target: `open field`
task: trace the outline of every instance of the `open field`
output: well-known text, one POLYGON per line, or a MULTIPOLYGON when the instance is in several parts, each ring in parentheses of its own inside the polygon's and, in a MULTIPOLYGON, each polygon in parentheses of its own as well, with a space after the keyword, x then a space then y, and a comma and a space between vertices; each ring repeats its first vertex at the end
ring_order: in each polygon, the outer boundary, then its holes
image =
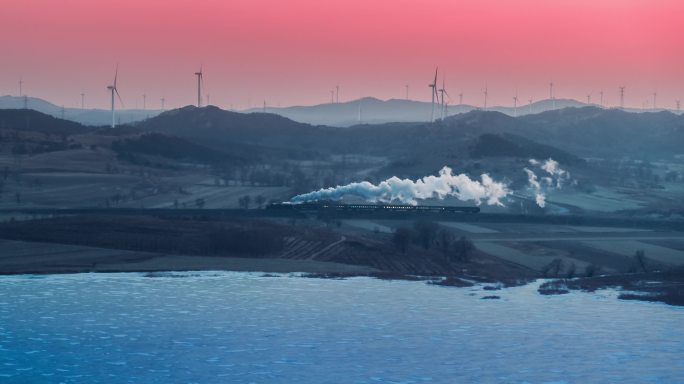
POLYGON ((385 233, 393 233, 394 229, 392 227, 370 220, 342 220, 342 224, 348 226, 365 230, 371 231, 375 231, 385 233))
POLYGON ((597 191, 593 193, 580 193, 570 190, 566 190, 554 191, 548 198, 549 202, 565 204, 577 207, 587 211, 611 212, 615 211, 640 208, 645 204, 644 201, 610 189, 604 188, 597 188, 597 191))
POLYGON ((304 259, 268 258, 247 258, 212 256, 189 256, 113 249, 76 245, 5 240, 0 240, 0 274, 82 272, 111 272, 156 271, 219 270, 272 272, 276 273, 285 272, 364 274, 378 272, 370 267, 304 259))
POLYGON ((488 228, 484 226, 465 223, 453 222, 440 222, 440 226, 441 225, 474 234, 491 233, 496 233, 499 231, 492 229, 488 228))
POLYGON ((584 241, 591 247, 596 248, 630 257, 634 255, 639 250, 643 250, 647 258, 663 263, 673 265, 684 265, 684 251, 662 246, 651 244, 645 242, 627 239, 608 239, 604 240, 596 240, 584 241))
MULTIPOLYGON (((6 244, 4 249, 8 256, 4 262, 9 271, 24 260, 34 260, 28 264, 35 266, 44 263, 48 270, 54 270, 53 261, 65 254, 65 262, 80 269, 105 268, 109 270, 154 270, 154 264, 163 269, 180 269, 204 266, 221 269, 258 270, 262 268, 294 271, 341 271, 337 264, 353 266, 360 273, 371 270, 410 274, 437 275, 463 274, 465 269, 480 276, 495 275, 500 278, 548 274, 549 266, 560 263, 550 277, 565 275, 573 270, 581 276, 590 265, 605 273, 624 273, 634 266, 633 256, 637 249, 644 249, 647 258, 666 268, 684 264, 684 233, 660 228, 637 228, 527 223, 440 221, 434 223, 432 239, 425 243, 416 237, 408 239, 408 248, 402 252, 398 247, 393 233, 399 228, 409 228, 418 237, 420 216, 408 216, 402 219, 347 218, 334 220, 303 216, 291 217, 269 217, 264 210, 246 210, 176 209, 158 211, 134 210, 127 214, 109 214, 104 210, 59 216, 50 219, 24 220, 1 224, 0 237, 10 240, 34 241, 36 246, 24 242, 22 253, 6 244), (476 246, 467 263, 450 257, 454 251, 439 244, 442 238, 455 240, 461 237, 469 239, 476 246), (286 261, 332 263, 323 265, 293 264, 286 261), (61 248, 67 244, 92 248, 61 248), (57 243, 54 251, 46 242, 57 243), (252 247, 244 249, 242 242, 252 247)), ((484 216, 457 216, 463 218, 484 218, 484 216)))

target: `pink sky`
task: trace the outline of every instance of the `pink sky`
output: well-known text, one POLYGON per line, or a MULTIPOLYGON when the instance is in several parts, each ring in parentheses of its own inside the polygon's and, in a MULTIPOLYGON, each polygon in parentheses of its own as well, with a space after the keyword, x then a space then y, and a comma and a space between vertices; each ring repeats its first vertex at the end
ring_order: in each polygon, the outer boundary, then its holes
POLYGON ((106 87, 112 80, 115 64, 119 63, 119 89, 127 107, 142 107, 142 93, 148 94, 148 107, 158 108, 163 95, 169 107, 195 103, 195 72, 203 64, 207 92, 213 105, 238 108, 261 105, 264 99, 271 105, 315 104, 330 101, 330 90, 339 84, 341 101, 367 96, 382 98, 403 98, 408 83, 412 100, 430 100, 428 84, 436 65, 446 72, 446 86, 456 104, 460 90, 464 93, 464 102, 481 106, 485 84, 489 87, 490 104, 510 105, 517 87, 520 100, 547 98, 549 81, 555 82, 556 96, 586 100, 586 94, 593 92, 592 101, 598 102, 598 92, 604 89, 606 105, 618 104, 618 86, 626 85, 626 104, 639 108, 657 90, 659 107, 674 107, 674 99, 684 98, 684 0, 523 0, 513 1, 473 0, 186 0, 3 0, 0 12, 0 94, 18 94, 18 79, 23 77, 26 94, 69 106, 80 106, 80 93, 85 91, 87 107, 106 107, 109 99, 106 87))

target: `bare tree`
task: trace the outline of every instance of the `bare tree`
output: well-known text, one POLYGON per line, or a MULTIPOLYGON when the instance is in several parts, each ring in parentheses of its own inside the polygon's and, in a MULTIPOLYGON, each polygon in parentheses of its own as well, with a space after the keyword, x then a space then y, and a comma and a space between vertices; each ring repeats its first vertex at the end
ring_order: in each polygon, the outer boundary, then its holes
POLYGON ((439 231, 438 239, 439 245, 442 251, 442 252, 445 256, 448 255, 449 251, 450 251, 453 239, 453 236, 451 232, 444 229, 443 229, 439 231))
POLYGON ((429 249, 432 245, 439 230, 439 226, 435 223, 431 221, 425 220, 421 220, 414 223, 414 229, 416 233, 418 242, 424 249, 429 249))
POLYGON ((255 202, 260 209, 262 208, 264 203, 265 203, 266 199, 263 195, 257 195, 255 198, 255 202))
POLYGON ((562 271, 563 267, 563 260, 559 258, 556 258, 544 267, 543 267, 541 271, 543 276, 548 277, 558 277, 559 273, 562 271))
POLYGON ((249 206, 251 202, 251 197, 248 195, 242 196, 244 197, 239 198, 238 203, 241 208, 245 209, 249 209, 249 206))
POLYGON ((475 247, 471 240, 464 236, 462 236, 454 242, 453 247, 454 249, 453 258, 458 261, 464 262, 468 262, 472 253, 475 249, 475 247))
POLYGON ((405 253, 407 249, 413 235, 411 229, 403 227, 399 227, 401 228, 396 229, 392 237, 392 241, 395 246, 403 253, 405 253))
POLYGON ((647 263, 644 250, 638 250, 635 252, 634 259, 637 269, 637 270, 641 270, 643 272, 648 272, 647 263))
POLYGON ((590 264, 585 267, 585 276, 588 277, 592 277, 600 275, 601 271, 601 270, 600 266, 597 266, 593 264, 590 264))

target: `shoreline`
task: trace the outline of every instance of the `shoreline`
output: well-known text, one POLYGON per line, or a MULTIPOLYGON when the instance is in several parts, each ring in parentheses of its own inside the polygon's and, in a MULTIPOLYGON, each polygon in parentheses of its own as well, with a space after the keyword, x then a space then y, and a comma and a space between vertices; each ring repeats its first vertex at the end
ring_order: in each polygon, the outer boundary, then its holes
MULTIPOLYGON (((138 269, 134 268, 86 269, 43 270, 19 272, 0 272, 0 277, 77 275, 84 274, 117 274, 131 273, 138 274, 142 277, 154 278, 195 277, 181 275, 196 273, 243 273, 260 274, 260 277, 291 277, 341 280, 358 277, 364 277, 382 280, 397 280, 423 282, 428 285, 458 288, 467 288, 479 285, 486 291, 498 291, 503 289, 539 283, 537 290, 538 295, 556 296, 576 292, 592 294, 602 290, 615 290, 618 294, 617 299, 627 301, 654 302, 676 307, 684 307, 684 285, 681 281, 682 271, 671 271, 639 274, 617 275, 603 275, 590 278, 556 279, 535 278, 518 280, 516 284, 507 284, 498 280, 475 276, 433 275, 429 276, 407 274, 383 271, 310 271, 275 268, 261 270, 247 267, 240 269, 216 269, 199 267, 194 269, 172 268, 138 269), (648 286, 643 285, 643 279, 648 279, 648 286)), ((486 299, 497 299, 501 297, 492 295, 486 299)), ((255 261, 253 258, 244 260, 255 261)))

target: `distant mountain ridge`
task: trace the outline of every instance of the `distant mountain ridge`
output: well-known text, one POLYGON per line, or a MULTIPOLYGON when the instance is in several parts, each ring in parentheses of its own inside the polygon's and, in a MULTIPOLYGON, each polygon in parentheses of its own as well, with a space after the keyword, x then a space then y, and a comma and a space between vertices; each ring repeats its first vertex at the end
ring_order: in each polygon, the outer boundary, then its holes
MULTIPOLYGON (((111 110, 99 109, 63 108, 42 99, 28 96, 24 97, 12 96, 0 96, 0 109, 23 109, 25 105, 29 109, 35 110, 57 118, 61 118, 79 123, 84 125, 97 126, 107 126, 111 124, 111 110)), ((162 110, 143 109, 116 109, 116 116, 117 124, 125 124, 140 121, 158 115, 162 110)))
MULTIPOLYGON (((325 125, 345 127, 360 124, 377 124, 397 122, 429 122, 433 111, 431 102, 400 99, 381 100, 373 97, 366 97, 360 99, 338 103, 328 103, 310 106, 272 107, 248 109, 242 112, 261 112, 277 114, 299 122, 317 125, 325 125)), ((599 107, 595 104, 588 104, 572 99, 545 99, 530 103, 522 103, 515 108, 508 106, 490 106, 485 111, 482 107, 468 104, 447 105, 447 117, 474 111, 498 112, 515 117, 541 113, 553 110, 559 110, 567 108, 599 107)), ((436 120, 440 118, 442 113, 440 104, 435 104, 434 115, 436 120)), ((628 109, 629 112, 651 112, 651 110, 628 109)))
MULTIPOLYGON (((681 145, 684 141, 684 116, 668 112, 638 113, 592 107, 568 108, 515 118, 499 112, 475 110, 452 116, 434 123, 404 123, 398 122, 372 125, 364 124, 347 127, 317 126, 297 122, 277 115, 265 113, 241 113, 222 110, 216 107, 187 107, 165 113, 137 124, 143 131, 161 132, 190 138, 208 146, 239 148, 245 145, 292 151, 349 152, 406 155, 423 151, 422 156, 431 156, 431 152, 451 153, 468 149, 455 144, 475 140, 484 134, 508 134, 567 151, 572 154, 584 157, 612 157, 631 156, 649 158, 684 153, 681 145)), ((525 152, 538 152, 539 147, 515 139, 514 143, 525 152)))
MULTIPOLYGON (((264 113, 276 114, 301 123, 346 127, 361 124, 379 124, 399 122, 412 122, 421 123, 428 122, 432 113, 432 104, 428 102, 402 99, 381 100, 373 97, 365 97, 360 99, 338 103, 329 103, 307 106, 252 108, 240 112, 247 113, 264 113)), ((23 109, 26 102, 27 107, 52 116, 94 126, 107 126, 111 124, 111 110, 105 109, 63 108, 40 98, 9 96, 0 96, 0 109, 23 109)), ((595 104, 588 104, 572 99, 544 99, 528 104, 522 103, 516 108, 508 106, 493 106, 486 108, 487 112, 498 112, 511 116, 522 116, 573 107, 580 108, 590 106, 599 107, 595 104)), ((156 109, 117 109, 116 114, 117 125, 133 123, 157 116, 164 111, 156 109)), ((484 111, 481 107, 469 104, 447 105, 447 117, 473 111, 484 111)), ((646 113, 653 112, 653 109, 623 109, 627 112, 646 113)), ((441 117, 441 107, 435 103, 434 115, 436 120, 441 117)), ((665 108, 657 111, 667 111, 665 108)))
MULTIPOLYGON (((331 154, 355 153, 396 158, 410 158, 441 162, 447 159, 466 156, 476 146, 474 154, 480 156, 539 156, 543 153, 584 157, 658 159, 684 154, 684 116, 668 112, 642 113, 637 114, 619 110, 590 107, 568 108, 514 118, 499 112, 475 110, 452 116, 434 123, 405 123, 397 122, 373 125, 363 124, 344 128, 300 123, 278 115, 265 113, 244 113, 228 111, 212 106, 199 108, 189 105, 183 108, 167 111, 155 117, 111 131, 111 135, 127 135, 145 132, 155 132, 181 137, 199 144, 245 159, 255 159, 261 156, 292 159, 321 158, 331 154), (489 144, 500 149, 490 149, 489 144), (491 133, 498 136, 483 136, 491 133)), ((0 110, 0 125, 7 129, 30 130, 58 134, 93 131, 88 127, 30 110, 0 110)), ((98 133, 106 134, 109 128, 102 127, 98 133)))
POLYGON ((34 110, 26 109, 6 109, 0 111, 0 130, 13 130, 27 132, 37 132, 55 135, 67 135, 84 133, 92 131, 94 129, 72 121, 60 119, 34 110))

